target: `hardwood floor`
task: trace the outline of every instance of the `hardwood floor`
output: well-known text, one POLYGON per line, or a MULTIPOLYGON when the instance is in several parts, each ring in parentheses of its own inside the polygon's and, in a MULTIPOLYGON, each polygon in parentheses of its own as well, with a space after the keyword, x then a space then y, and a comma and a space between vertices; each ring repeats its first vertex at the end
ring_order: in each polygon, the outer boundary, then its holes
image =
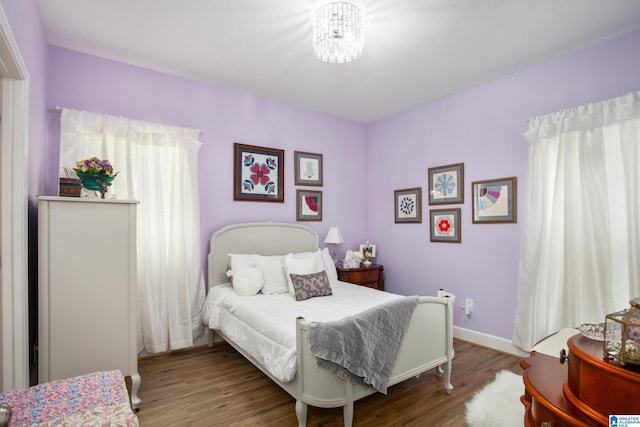
MULTIPOLYGON (((142 403, 138 415, 141 427, 173 426, 297 426, 293 399, 285 392, 226 343, 218 343, 213 348, 201 347, 144 358, 139 363, 142 385, 139 393, 142 403)), ((442 378, 438 378, 433 370, 389 388, 388 395, 375 394, 355 402, 354 426, 409 426, 452 427, 465 426, 465 403, 477 390, 494 379, 496 372, 505 369, 521 375, 518 357, 501 353, 460 340, 454 340, 455 355, 452 374, 453 393, 445 394, 442 378)), ((307 426, 322 426, 343 426, 342 408, 323 409, 309 406, 307 426)))

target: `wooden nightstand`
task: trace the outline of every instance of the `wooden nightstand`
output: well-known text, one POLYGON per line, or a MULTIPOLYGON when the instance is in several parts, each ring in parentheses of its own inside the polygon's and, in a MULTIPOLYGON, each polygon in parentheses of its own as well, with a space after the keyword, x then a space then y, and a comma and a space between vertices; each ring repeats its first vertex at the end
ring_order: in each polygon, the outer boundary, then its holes
POLYGON ((373 264, 368 267, 363 266, 358 268, 345 269, 337 267, 338 279, 341 281, 348 282, 376 289, 380 290, 384 290, 383 266, 378 264, 373 264))

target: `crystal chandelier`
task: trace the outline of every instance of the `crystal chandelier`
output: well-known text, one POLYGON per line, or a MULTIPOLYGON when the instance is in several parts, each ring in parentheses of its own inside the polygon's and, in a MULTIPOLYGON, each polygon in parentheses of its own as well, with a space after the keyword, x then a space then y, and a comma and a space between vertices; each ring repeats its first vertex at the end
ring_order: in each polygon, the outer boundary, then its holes
POLYGON ((361 54, 364 42, 361 10, 353 3, 337 1, 324 4, 319 7, 312 16, 313 26, 313 45, 315 54, 323 61, 333 63, 339 63, 350 62, 361 54))

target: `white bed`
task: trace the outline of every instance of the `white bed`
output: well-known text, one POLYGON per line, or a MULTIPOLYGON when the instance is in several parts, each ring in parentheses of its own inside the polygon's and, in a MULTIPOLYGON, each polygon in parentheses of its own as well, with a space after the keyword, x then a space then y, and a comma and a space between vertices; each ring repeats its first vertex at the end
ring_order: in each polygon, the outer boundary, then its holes
MULTIPOLYGON (((308 339, 309 321, 313 320, 314 313, 313 309, 304 313, 311 318, 291 317, 291 328, 283 328, 283 333, 291 333, 295 324, 294 349, 282 351, 292 357, 288 363, 294 368, 293 374, 273 368, 274 364, 261 353, 241 345, 244 333, 224 333, 216 327, 213 332, 219 335, 297 400, 295 407, 299 426, 306 426, 307 405, 319 407, 343 407, 345 426, 352 426, 354 401, 376 392, 374 388, 352 383, 316 366, 315 358, 310 352, 308 339), (261 361, 251 355, 260 355, 261 361)), ((318 250, 318 237, 316 232, 302 225, 269 222, 238 224, 225 227, 212 234, 208 261, 210 293, 215 286, 215 292, 221 292, 228 298, 235 298, 226 273, 229 267, 229 253, 241 254, 282 255, 289 253, 312 252, 318 250)), ((452 339, 452 299, 445 297, 421 297, 414 312, 389 381, 390 386, 434 368, 440 374, 444 373, 444 388, 448 394, 453 389, 450 379, 453 354, 452 339)), ((398 297, 378 291, 339 282, 331 282, 335 296, 316 298, 312 300, 336 301, 358 291, 364 292, 360 300, 367 300, 370 304, 398 297)), ((220 319, 212 320, 218 309, 205 306, 205 324, 217 326, 220 319)), ((294 300, 290 295, 269 295, 265 300, 276 306, 284 299, 294 300)), ((238 324, 243 323, 241 310, 237 309, 232 316, 241 319, 238 324)), ((306 300, 304 306, 313 306, 314 301, 306 300)), ((255 341, 254 337, 249 337, 244 343, 255 341)), ((250 313, 253 309, 245 308, 245 313, 250 313)), ((236 330, 232 325, 228 331, 236 330)))

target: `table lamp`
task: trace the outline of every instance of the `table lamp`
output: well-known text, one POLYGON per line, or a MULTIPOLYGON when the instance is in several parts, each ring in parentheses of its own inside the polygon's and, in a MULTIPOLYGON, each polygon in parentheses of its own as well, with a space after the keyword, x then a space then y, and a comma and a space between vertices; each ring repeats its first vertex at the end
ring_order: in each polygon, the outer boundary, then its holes
POLYGON ((330 227, 330 228, 326 237, 323 243, 332 244, 332 253, 331 255, 335 265, 337 260, 336 255, 336 245, 344 243, 344 239, 339 228, 337 227, 330 227))

